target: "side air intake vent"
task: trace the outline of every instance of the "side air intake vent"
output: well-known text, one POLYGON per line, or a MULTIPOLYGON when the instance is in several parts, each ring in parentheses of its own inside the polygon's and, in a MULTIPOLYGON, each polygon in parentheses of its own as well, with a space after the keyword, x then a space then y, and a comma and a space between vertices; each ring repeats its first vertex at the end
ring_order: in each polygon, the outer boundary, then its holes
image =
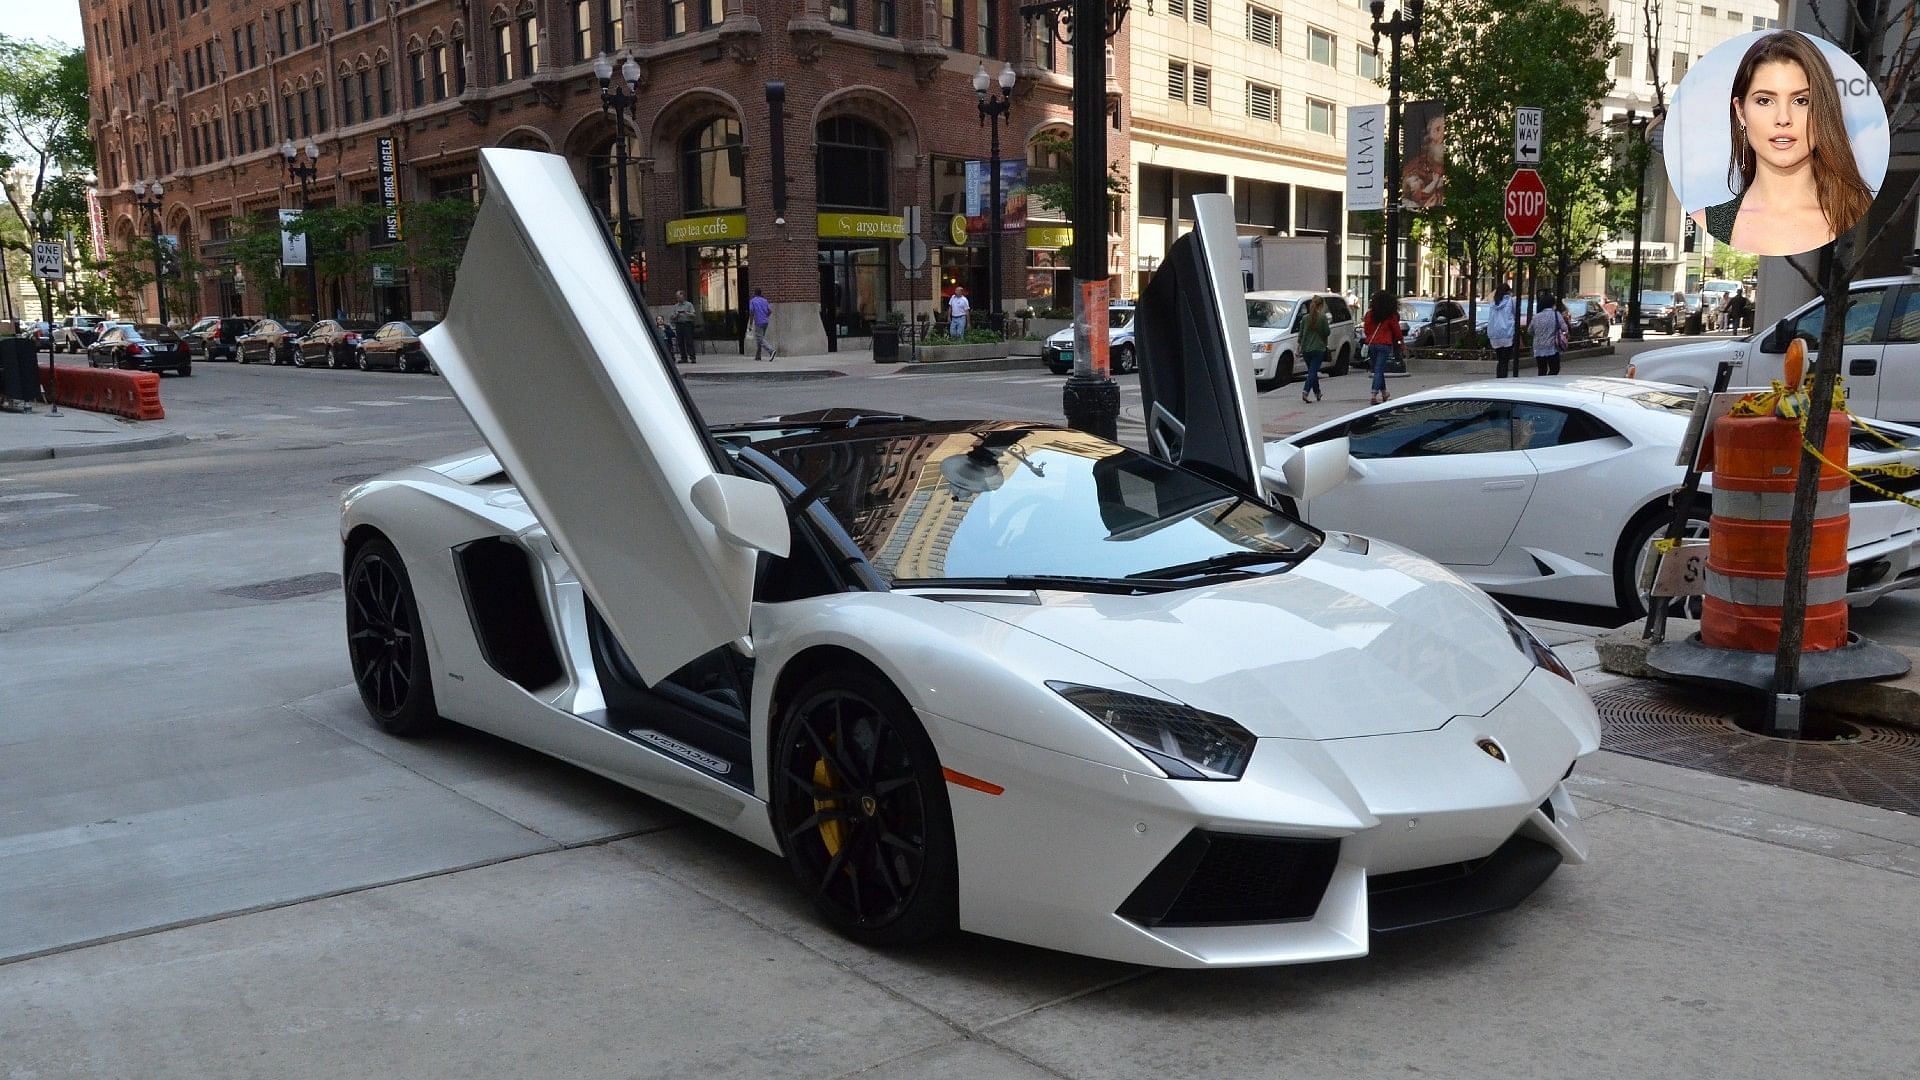
POLYGON ((1222 834, 1195 830, 1179 843, 1118 910, 1118 914, 1147 926, 1190 926, 1297 921, 1311 918, 1318 908, 1338 860, 1339 844, 1336 840, 1277 838, 1222 834))

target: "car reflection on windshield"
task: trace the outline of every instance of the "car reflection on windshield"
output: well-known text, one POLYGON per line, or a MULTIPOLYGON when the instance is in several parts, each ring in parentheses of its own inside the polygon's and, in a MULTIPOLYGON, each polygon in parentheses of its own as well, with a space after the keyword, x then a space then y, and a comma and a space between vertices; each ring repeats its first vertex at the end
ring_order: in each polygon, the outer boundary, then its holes
POLYGON ((898 584, 935 581, 947 584, 1039 577, 1116 580, 1178 571, 1177 575, 1268 572, 1314 549, 1319 534, 1291 518, 1194 474, 1119 446, 1074 431, 1009 427, 1003 429, 923 431, 882 437, 811 439, 761 446, 806 485, 828 476, 822 499, 879 573, 898 584), (1272 554, 1274 559, 1218 559, 1248 553, 1272 554))

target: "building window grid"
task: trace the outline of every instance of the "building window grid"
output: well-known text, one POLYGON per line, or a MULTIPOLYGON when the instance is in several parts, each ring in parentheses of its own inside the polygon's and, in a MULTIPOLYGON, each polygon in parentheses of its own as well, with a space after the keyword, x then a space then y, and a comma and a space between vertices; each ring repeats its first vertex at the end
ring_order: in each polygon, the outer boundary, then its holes
POLYGON ((390 115, 394 110, 394 105, 392 81, 392 63, 383 63, 378 66, 377 77, 379 94, 380 116, 390 115))
POLYGON ((1247 86, 1246 110, 1250 117, 1271 122, 1278 122, 1278 89, 1264 84, 1249 82, 1247 86))
POLYGON ((1250 4, 1246 9, 1247 31, 1248 39, 1257 44, 1277 49, 1281 47, 1281 18, 1277 12, 1250 4))
POLYGON ((1169 60, 1167 71, 1168 100, 1184 103, 1188 101, 1188 65, 1181 61, 1169 60))
POLYGON ((1189 83, 1189 101, 1192 106, 1198 108, 1211 108, 1211 69, 1196 66, 1191 69, 1189 83))
POLYGON ((519 17, 520 49, 520 67, 523 76, 531 76, 539 70, 540 62, 538 38, 539 28, 537 15, 529 14, 519 17))
POLYGON ((1378 51, 1366 45, 1357 45, 1356 50, 1355 67, 1356 73, 1362 77, 1372 80, 1377 80, 1380 76, 1380 56, 1378 51))
POLYGON ((409 54, 409 70, 413 105, 417 107, 427 101, 427 77, 426 58, 424 52, 418 51, 409 54))
POLYGON ((1330 32, 1311 25, 1308 29, 1308 58, 1314 62, 1337 68, 1337 37, 1330 32))
POLYGON ((1204 25, 1210 25, 1210 0, 1188 0, 1190 12, 1190 18, 1192 22, 1204 25))
POLYGON ((431 50, 432 84, 432 93, 434 102, 444 100, 449 96, 450 78, 448 63, 448 48, 444 45, 438 45, 431 50))
POLYGON ((940 0, 940 20, 941 40, 951 48, 957 51, 965 51, 965 15, 961 0, 940 0))
POLYGON ((1309 97, 1306 101, 1306 126, 1309 131, 1330 136, 1334 131, 1336 106, 1332 102, 1309 97))
POLYGON ((495 26, 495 83, 502 84, 512 81, 516 74, 512 37, 513 28, 511 23, 504 22, 495 26))
POLYGON ((897 33, 897 0, 874 0, 874 30, 878 33, 894 37, 897 33))
POLYGON ((851 27, 854 23, 854 13, 853 0, 829 0, 827 13, 829 22, 838 25, 851 27))
POLYGON ((582 62, 589 60, 594 56, 593 39, 593 27, 594 23, 591 0, 575 0, 572 9, 572 34, 575 48, 574 53, 575 60, 582 62))

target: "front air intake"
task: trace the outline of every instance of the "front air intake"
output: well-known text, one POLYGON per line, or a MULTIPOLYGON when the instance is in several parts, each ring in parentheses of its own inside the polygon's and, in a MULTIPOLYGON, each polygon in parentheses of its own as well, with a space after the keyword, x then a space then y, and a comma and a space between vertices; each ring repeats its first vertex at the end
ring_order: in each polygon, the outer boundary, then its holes
POLYGON ((1116 913, 1147 927, 1167 927, 1289 922, 1310 919, 1318 909, 1338 859, 1338 840, 1283 838, 1222 834, 1193 830, 1175 847, 1123 903, 1116 913))

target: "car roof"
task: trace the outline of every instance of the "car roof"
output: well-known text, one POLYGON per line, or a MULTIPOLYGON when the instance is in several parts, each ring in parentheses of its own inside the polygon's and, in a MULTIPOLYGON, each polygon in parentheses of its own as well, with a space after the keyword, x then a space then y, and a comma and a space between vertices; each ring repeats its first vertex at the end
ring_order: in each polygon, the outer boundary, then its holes
POLYGON ((1336 297, 1340 295, 1329 290, 1263 290, 1245 293, 1246 298, 1250 300, 1285 301, 1295 301, 1316 296, 1336 297))

